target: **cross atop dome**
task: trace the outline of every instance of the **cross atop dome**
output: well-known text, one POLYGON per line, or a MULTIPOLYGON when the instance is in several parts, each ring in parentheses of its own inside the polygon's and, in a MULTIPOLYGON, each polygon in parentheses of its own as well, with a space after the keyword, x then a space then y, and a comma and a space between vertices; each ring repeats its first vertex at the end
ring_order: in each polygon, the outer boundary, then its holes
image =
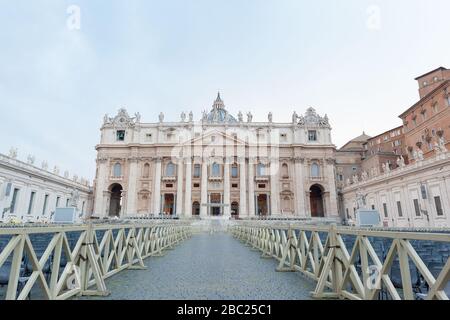
POLYGON ((213 109, 224 109, 225 107, 224 103, 221 98, 220 96, 220 92, 219 91, 216 99, 217 100, 215 100, 213 105, 213 109))

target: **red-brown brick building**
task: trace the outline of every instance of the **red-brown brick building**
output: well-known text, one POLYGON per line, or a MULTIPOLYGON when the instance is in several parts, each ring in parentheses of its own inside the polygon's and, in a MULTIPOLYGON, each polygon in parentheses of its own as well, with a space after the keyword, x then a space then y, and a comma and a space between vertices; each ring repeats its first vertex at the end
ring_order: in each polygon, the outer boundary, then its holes
POLYGON ((429 158, 435 154, 435 144, 439 142, 440 137, 443 137, 448 149, 450 138, 450 70, 441 67, 416 78, 419 85, 419 92, 420 100, 399 116, 403 121, 404 127, 405 151, 410 159, 413 159, 414 152, 420 148, 423 152, 425 158, 429 158))

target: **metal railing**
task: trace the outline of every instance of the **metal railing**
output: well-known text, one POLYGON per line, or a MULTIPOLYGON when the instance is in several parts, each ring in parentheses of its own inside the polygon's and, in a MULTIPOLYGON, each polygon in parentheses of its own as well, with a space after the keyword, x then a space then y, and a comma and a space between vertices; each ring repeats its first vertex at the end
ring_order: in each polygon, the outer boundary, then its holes
MULTIPOLYGON (((257 250, 262 251, 262 258, 275 258, 280 262, 276 271, 298 271, 317 282, 315 290, 311 295, 315 298, 325 298, 367 300, 382 299, 385 295, 388 299, 397 300, 432 299, 449 300, 445 289, 450 279, 450 258, 447 254, 450 250, 450 233, 408 232, 349 228, 345 227, 338 227, 334 224, 330 226, 314 226, 310 225, 255 222, 238 222, 229 228, 234 237, 257 250), (443 244, 445 253, 437 271, 435 265, 431 271, 414 247, 421 242, 432 244, 443 244), (379 239, 383 239, 385 247, 382 254, 378 249, 379 239), (426 289, 424 293, 416 291, 418 287, 426 289), (392 272, 394 263, 398 267, 395 273, 392 272)), ((421 253, 433 255, 426 246, 421 253)))
POLYGON ((23 300, 27 298, 35 285, 40 283, 45 299, 57 300, 67 299, 76 295, 82 296, 95 295, 105 296, 109 294, 104 280, 125 269, 145 269, 144 258, 162 255, 164 250, 169 249, 191 236, 191 228, 188 223, 173 221, 155 221, 142 223, 100 224, 71 225, 63 226, 54 225, 27 227, 1 226, 0 231, 0 238, 4 245, 0 241, 0 271, 7 275, 5 299, 10 300, 23 300), (29 272, 23 275, 24 265, 28 265, 29 272))

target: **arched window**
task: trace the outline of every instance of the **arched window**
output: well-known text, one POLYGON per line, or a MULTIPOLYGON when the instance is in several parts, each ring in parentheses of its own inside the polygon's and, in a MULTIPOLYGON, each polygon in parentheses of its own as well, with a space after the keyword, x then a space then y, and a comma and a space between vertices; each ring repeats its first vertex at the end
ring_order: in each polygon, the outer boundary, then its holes
POLYGON ((259 163, 257 167, 257 175, 260 176, 264 176, 265 174, 265 165, 261 163, 259 163))
POLYGON ((220 165, 216 163, 213 163, 212 168, 212 175, 213 177, 217 177, 220 176, 220 165))
POLYGON ((120 177, 122 174, 122 170, 121 165, 120 163, 116 163, 114 166, 113 173, 114 177, 120 177))
POLYGON ((150 166, 147 162, 144 166, 143 172, 143 176, 144 178, 148 178, 149 177, 150 167, 150 166))
POLYGON ((314 177, 320 177, 320 168, 318 164, 317 163, 313 163, 311 166, 311 176, 314 177))
POLYGON ((282 176, 283 178, 287 178, 289 177, 288 166, 285 162, 282 166, 282 176))
POLYGON ((173 177, 175 174, 175 165, 172 162, 168 163, 168 164, 166 168, 166 176, 171 177, 173 177))

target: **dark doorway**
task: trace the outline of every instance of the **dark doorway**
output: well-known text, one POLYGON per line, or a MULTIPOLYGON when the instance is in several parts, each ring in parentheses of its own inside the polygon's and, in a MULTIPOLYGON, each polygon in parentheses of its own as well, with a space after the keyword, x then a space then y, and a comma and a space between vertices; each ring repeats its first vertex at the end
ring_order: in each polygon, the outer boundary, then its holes
POLYGON ((323 188, 319 185, 313 185, 310 189, 310 201, 311 213, 311 217, 324 217, 323 195, 323 188))
POLYGON ((221 205, 220 207, 221 201, 221 194, 217 193, 214 193, 210 195, 211 205, 211 215, 214 216, 220 216, 221 214, 221 205), (217 206, 213 205, 216 204, 217 204, 217 206))
POLYGON ((267 194, 259 194, 257 197, 257 214, 261 216, 265 216, 268 215, 268 198, 267 194))
POLYGON ((192 207, 192 215, 197 216, 201 215, 200 214, 200 206, 199 202, 195 201, 197 202, 193 202, 192 207))
POLYGON ((111 193, 110 197, 109 216, 112 217, 119 217, 121 212, 122 204, 122 193, 123 189, 121 185, 119 184, 114 184, 110 186, 110 193, 111 193))
POLYGON ((237 202, 233 202, 231 205, 231 215, 234 217, 238 217, 239 215, 239 203, 237 202))
POLYGON ((173 215, 174 211, 174 194, 165 194, 164 197, 164 206, 163 213, 166 215, 173 215))

